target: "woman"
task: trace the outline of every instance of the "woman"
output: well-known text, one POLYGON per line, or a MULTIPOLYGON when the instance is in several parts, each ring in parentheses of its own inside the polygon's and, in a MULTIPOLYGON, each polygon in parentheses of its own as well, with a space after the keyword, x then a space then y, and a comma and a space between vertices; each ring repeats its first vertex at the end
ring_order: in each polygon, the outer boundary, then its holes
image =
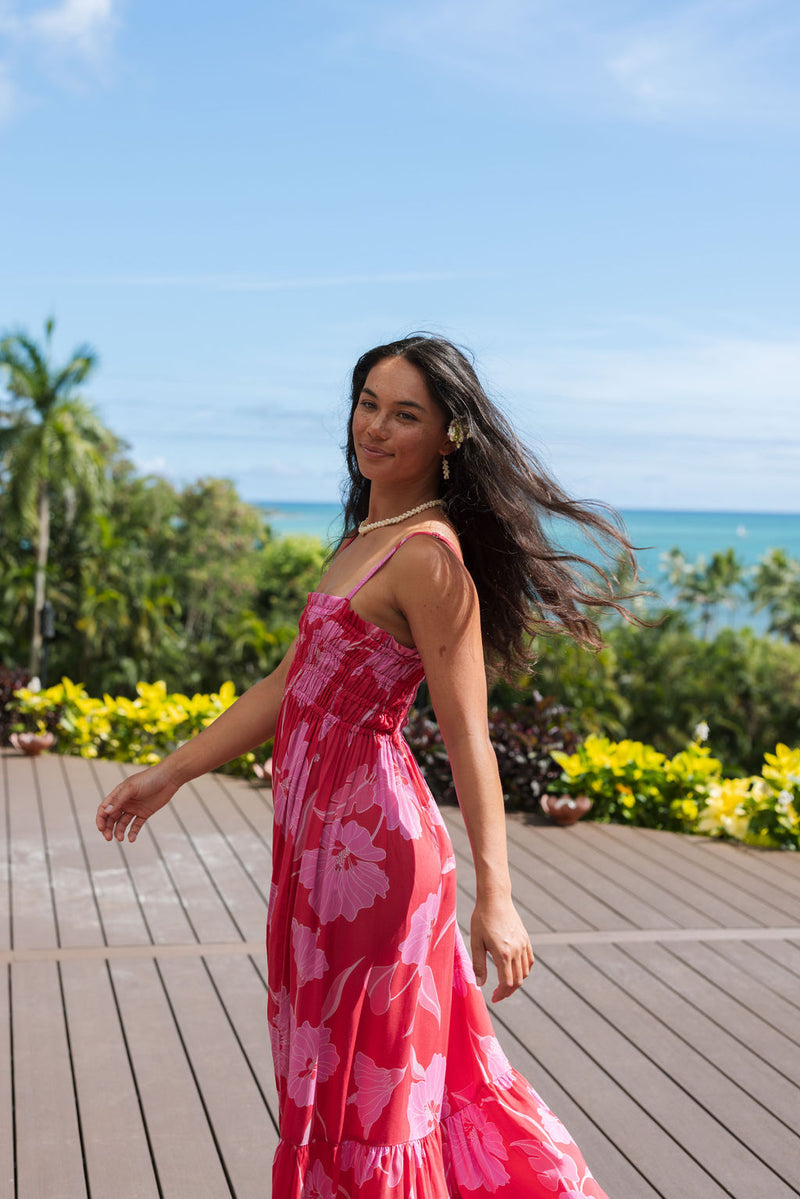
POLYGON ((466 356, 445 340, 422 334, 378 348, 361 357, 354 371, 347 454, 350 481, 344 510, 347 530, 301 619, 298 637, 275 672, 254 686, 206 730, 160 763, 118 785, 98 810, 97 826, 106 838, 135 840, 144 823, 182 784, 275 736, 273 874, 268 913, 269 1023, 280 1104, 280 1139, 273 1170, 274 1198, 444 1199, 448 1196, 604 1197, 568 1134, 523 1078, 511 1068, 494 1036, 482 992, 489 954, 497 971, 494 1002, 514 993, 534 965, 530 941, 511 899, 501 786, 487 731, 486 662, 508 668, 524 660, 532 632, 552 623, 589 645, 599 644, 599 633, 577 604, 620 608, 602 571, 603 593, 586 583, 587 562, 554 549, 542 532, 538 512, 567 515, 595 537, 610 537, 630 551, 629 543, 603 516, 568 499, 521 447, 485 394, 466 356), (473 855, 477 882, 468 956, 456 924, 455 860, 445 826, 400 732, 411 701, 424 676, 447 749, 473 855))

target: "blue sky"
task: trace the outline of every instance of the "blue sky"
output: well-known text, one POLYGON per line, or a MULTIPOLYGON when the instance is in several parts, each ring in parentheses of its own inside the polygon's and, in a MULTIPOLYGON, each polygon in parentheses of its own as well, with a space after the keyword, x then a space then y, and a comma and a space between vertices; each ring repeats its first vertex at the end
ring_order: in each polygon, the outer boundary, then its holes
POLYGON ((494 396, 569 490, 627 507, 800 512, 800 72, 800 9, 795 0, 462 0, 304 0, 300 4, 109 0, 0 0, 0 328, 40 332, 46 315, 55 314, 60 355, 89 340, 102 357, 88 394, 142 467, 184 482, 208 473, 232 477, 248 499, 336 499, 348 372, 363 349, 421 327, 470 346, 494 396))

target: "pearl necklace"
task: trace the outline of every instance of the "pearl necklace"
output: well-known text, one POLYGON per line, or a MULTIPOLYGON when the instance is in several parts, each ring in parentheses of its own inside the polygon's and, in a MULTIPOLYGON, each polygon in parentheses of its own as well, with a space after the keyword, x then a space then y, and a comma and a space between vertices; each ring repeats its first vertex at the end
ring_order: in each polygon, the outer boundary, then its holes
POLYGON ((399 515, 369 523, 362 521, 358 528, 358 534, 363 535, 375 529, 399 523, 416 514, 431 507, 439 505, 441 501, 437 498, 423 503, 399 515))

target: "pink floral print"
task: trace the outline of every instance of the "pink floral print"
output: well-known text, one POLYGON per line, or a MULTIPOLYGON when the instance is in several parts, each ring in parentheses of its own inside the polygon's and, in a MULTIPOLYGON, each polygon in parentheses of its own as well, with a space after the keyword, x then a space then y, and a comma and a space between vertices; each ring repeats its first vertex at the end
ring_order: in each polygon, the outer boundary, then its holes
POLYGON ((355 1058, 354 1071, 356 1090, 347 1102, 355 1103, 364 1129, 364 1135, 368 1137, 373 1125, 385 1107, 406 1071, 401 1068, 386 1068, 378 1066, 373 1060, 364 1053, 358 1052, 355 1058))
POLYGON ((323 1026, 316 1028, 305 1021, 300 1027, 292 1030, 289 1057, 287 1089, 289 1094, 299 1107, 307 1106, 313 1098, 318 1082, 323 1082, 331 1076, 339 1063, 339 1056, 335 1048, 330 1042, 330 1030, 323 1026))
POLYGON ((312 593, 303 616, 278 722, 273 755, 275 820, 267 937, 269 1025, 279 1103, 280 1139, 273 1166, 274 1199, 606 1199, 568 1133, 525 1080, 511 1068, 494 1034, 466 946, 457 927, 455 858, 446 827, 400 732, 423 673, 419 656, 352 612, 348 598, 312 593))
POLYGON ((310 892, 310 903, 324 924, 341 916, 351 922, 361 910, 372 906, 377 896, 386 896, 389 884, 386 874, 377 864, 385 859, 385 852, 373 844, 369 832, 354 820, 343 822, 336 820, 323 829, 320 846, 303 852, 300 869, 300 881, 310 892))

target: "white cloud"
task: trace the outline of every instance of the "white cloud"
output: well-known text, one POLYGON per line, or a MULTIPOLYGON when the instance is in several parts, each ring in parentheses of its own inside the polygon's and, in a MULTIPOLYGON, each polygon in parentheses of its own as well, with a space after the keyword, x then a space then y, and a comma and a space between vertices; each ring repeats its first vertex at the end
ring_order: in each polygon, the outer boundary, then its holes
POLYGON ((0 0, 0 36, 4 38, 3 57, 0 61, 0 126, 18 115, 45 83, 71 88, 85 86, 88 66, 95 77, 102 75, 107 67, 119 21, 120 0, 67 0, 29 12, 24 11, 20 4, 0 0))
POLYGON ((652 120, 763 120, 796 123, 800 118, 800 84, 795 67, 800 46, 800 11, 793 0, 672 0, 655 8, 651 0, 499 0, 490 6, 483 0, 410 0, 384 9, 376 27, 369 7, 358 6, 358 21, 383 41, 431 62, 438 69, 479 79, 493 89, 546 99, 569 111, 652 120))
MULTIPOLYGON (((678 470, 686 469, 676 447, 683 445, 685 457, 702 445, 708 463, 714 455, 727 462, 749 448, 752 462, 759 457, 758 477, 767 477, 766 464, 792 463, 784 481, 788 482, 800 457, 800 442, 796 414, 800 405, 800 339, 780 341, 703 337, 670 346, 600 349, 594 344, 582 346, 574 340, 490 365, 487 373, 509 399, 506 406, 523 435, 551 461, 562 460, 566 452, 597 456, 596 471, 605 460, 618 472, 621 460, 630 479, 638 474, 636 445, 649 445, 652 457, 674 458, 678 470)), ((797 482, 789 490, 799 494, 797 482)))
POLYGON ((115 19, 112 0, 64 0, 61 4, 35 12, 27 20, 27 27, 31 35, 50 45, 69 50, 87 59, 95 59, 106 50, 114 29, 115 19))
POLYGON ((0 126, 10 119, 18 109, 19 100, 17 87, 11 78, 4 64, 0 63, 0 126))

